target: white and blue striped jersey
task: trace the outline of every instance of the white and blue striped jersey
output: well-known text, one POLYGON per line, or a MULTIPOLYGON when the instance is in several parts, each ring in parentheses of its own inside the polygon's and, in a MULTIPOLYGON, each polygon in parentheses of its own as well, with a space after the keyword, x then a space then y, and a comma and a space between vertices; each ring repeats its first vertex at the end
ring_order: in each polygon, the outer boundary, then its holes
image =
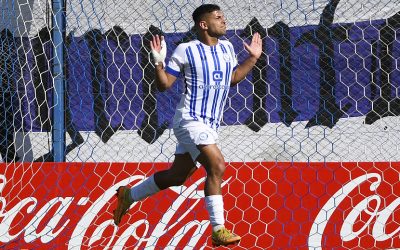
POLYGON ((174 52, 166 68, 166 72, 177 77, 183 73, 184 77, 183 86, 185 91, 182 94, 174 116, 174 127, 179 125, 181 121, 200 121, 208 125, 216 131, 219 127, 228 93, 232 75, 238 64, 232 44, 226 40, 219 40, 216 46, 209 46, 202 43, 198 40, 194 40, 187 43, 183 43, 178 46, 174 52))

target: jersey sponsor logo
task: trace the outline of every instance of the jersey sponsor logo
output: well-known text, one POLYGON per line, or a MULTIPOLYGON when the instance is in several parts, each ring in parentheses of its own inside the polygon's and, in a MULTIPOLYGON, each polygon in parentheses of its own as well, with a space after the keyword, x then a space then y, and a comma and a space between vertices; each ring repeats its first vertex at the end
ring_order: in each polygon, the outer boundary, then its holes
POLYGON ((223 79, 223 72, 219 70, 215 70, 217 71, 214 71, 212 75, 213 75, 213 80, 216 82, 221 82, 223 79))
POLYGON ((199 85, 198 88, 201 89, 229 89, 230 86, 224 85, 199 85))

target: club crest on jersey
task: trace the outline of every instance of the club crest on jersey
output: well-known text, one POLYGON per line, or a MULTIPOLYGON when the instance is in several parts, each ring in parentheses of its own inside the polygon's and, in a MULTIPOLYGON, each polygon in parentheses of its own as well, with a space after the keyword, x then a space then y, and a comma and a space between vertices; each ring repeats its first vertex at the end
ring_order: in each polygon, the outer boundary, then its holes
POLYGON ((203 141, 207 139, 208 138, 208 134, 204 132, 202 132, 201 134, 200 132, 199 138, 202 142, 203 141))
POLYGON ((215 82, 219 82, 223 80, 223 72, 218 70, 216 71, 214 71, 213 74, 213 79, 215 82))
POLYGON ((228 53, 224 53, 223 56, 224 60, 228 62, 231 61, 231 58, 229 54, 228 53))

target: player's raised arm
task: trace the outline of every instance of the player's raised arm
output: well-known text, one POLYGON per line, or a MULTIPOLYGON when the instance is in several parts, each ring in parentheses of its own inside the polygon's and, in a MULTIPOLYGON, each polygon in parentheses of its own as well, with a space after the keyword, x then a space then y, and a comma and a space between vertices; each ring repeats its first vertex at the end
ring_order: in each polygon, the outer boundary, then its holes
POLYGON ((151 51, 154 60, 155 68, 155 75, 156 73, 155 82, 157 87, 159 91, 164 91, 171 87, 174 82, 175 82, 176 78, 176 77, 170 74, 165 72, 164 68, 167 51, 167 48, 166 43, 163 36, 155 35, 150 43, 151 51))
POLYGON ((255 33, 250 44, 244 43, 245 48, 248 52, 249 53, 249 57, 241 64, 240 64, 232 75, 231 86, 235 85, 245 78, 246 76, 256 63, 262 52, 262 40, 259 34, 260 33, 255 33))

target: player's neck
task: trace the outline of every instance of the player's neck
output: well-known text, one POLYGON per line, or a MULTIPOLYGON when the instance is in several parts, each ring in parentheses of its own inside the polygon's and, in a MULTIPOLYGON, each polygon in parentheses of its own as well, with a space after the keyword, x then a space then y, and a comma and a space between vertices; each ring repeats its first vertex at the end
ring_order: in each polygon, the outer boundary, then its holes
POLYGON ((214 46, 218 44, 218 38, 209 36, 203 36, 199 35, 198 38, 199 41, 208 46, 214 46))

